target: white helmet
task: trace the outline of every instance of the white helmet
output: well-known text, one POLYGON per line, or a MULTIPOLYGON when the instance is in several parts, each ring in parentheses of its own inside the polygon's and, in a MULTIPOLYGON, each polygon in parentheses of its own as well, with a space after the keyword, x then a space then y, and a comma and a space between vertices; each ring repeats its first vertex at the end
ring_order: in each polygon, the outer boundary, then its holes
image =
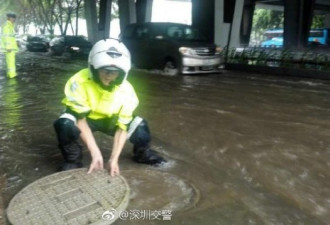
POLYGON ((89 54, 88 63, 90 69, 94 77, 95 76, 96 70, 105 67, 115 67, 122 71, 122 75, 120 79, 120 83, 127 78, 128 73, 131 67, 131 59, 130 54, 128 50, 124 44, 115 39, 105 39, 101 40, 94 44, 89 54))

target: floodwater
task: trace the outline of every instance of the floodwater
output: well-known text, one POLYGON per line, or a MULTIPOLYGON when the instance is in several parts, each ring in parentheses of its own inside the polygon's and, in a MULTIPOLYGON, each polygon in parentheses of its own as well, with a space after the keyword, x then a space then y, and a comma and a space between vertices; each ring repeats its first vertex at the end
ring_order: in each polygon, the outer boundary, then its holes
MULTIPOLYGON (((139 171, 154 170, 175 176, 178 181, 183 180, 197 190, 198 196, 190 207, 173 209, 170 221, 154 220, 117 220, 114 224, 124 224, 251 225, 329 225, 330 216, 330 81, 281 77, 224 71, 219 74, 196 76, 164 76, 156 73, 140 71, 132 71, 130 79, 138 94, 140 103, 137 114, 148 120, 153 139, 152 146, 168 159, 169 163, 159 168, 136 164, 130 160, 132 144, 127 143, 122 154, 120 165, 123 172, 131 170, 139 171)), ((1 64, 0 95, 0 161, 5 185, 2 189, 3 205, 7 207, 11 198, 23 188, 35 180, 55 172, 61 159, 52 125, 62 109, 60 102, 63 96, 63 87, 67 79, 74 73, 86 65, 84 58, 75 60, 48 56, 43 53, 23 53, 18 55, 20 77, 10 80, 4 77, 4 66, 1 64)), ((157 210, 156 203, 150 203, 153 186, 148 185, 148 191, 139 191, 136 197, 140 210, 157 210), (149 201, 149 205, 143 204, 149 201)), ((112 143, 110 138, 97 134, 97 140, 106 158, 112 143)), ((153 199, 162 199, 162 194, 158 193, 153 199)), ((85 165, 90 161, 85 151, 85 165)), ((156 190, 158 182, 155 176, 154 181, 156 190)), ((158 180, 165 179, 159 175, 158 180)))

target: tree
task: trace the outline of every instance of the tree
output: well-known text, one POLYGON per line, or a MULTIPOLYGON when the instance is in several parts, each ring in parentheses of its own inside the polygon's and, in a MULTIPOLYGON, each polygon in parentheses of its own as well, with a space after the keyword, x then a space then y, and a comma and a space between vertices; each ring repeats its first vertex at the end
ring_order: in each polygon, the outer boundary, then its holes
POLYGON ((277 11, 265 9, 256 9, 254 13, 253 22, 253 27, 256 32, 263 32, 268 29, 283 28, 284 16, 284 15, 282 11, 277 11))
POLYGON ((118 0, 113 0, 112 3, 112 7, 111 12, 112 16, 111 14, 111 20, 116 19, 120 18, 119 17, 119 13, 118 0))
MULTIPOLYGON (((66 35, 69 27, 71 27, 73 33, 77 35, 78 33, 78 22, 79 18, 84 18, 83 8, 84 0, 14 0, 1 0, 0 9, 1 15, 6 15, 7 12, 14 12, 17 14, 16 27, 21 27, 25 33, 28 29, 27 29, 31 23, 42 33, 47 33, 54 34, 55 26, 58 26, 62 35, 66 35), (75 30, 73 25, 75 22, 75 30)), ((113 0, 112 9, 112 19, 119 17, 118 3, 117 5, 118 0, 113 0)), ((0 17, 0 22, 1 24, 5 22, 6 18, 5 16, 0 17)), ((100 0, 95 0, 96 4, 100 0)))
POLYGON ((313 18, 313 19, 312 23, 311 28, 324 28, 325 24, 325 15, 315 15, 313 18))
POLYGON ((33 21, 36 26, 40 29, 41 33, 45 33, 46 29, 50 34, 54 34, 55 20, 55 15, 54 10, 57 2, 61 1, 59 0, 28 0, 30 8, 31 11, 34 16, 34 20, 33 21))
POLYGON ((83 0, 76 0, 76 9, 75 13, 76 19, 76 27, 75 34, 78 35, 78 28, 79 12, 83 9, 82 2, 83 4, 83 0))
POLYGON ((6 15, 8 12, 12 12, 16 13, 17 17, 16 22, 16 28, 20 28, 21 27, 24 33, 27 29, 28 26, 31 22, 31 17, 29 7, 28 0, 18 0, 14 2, 9 0, 1 0, 0 9, 0 15, 2 15, 0 18, 0 24, 3 24, 6 20, 6 15))
POLYGON ((76 35, 78 31, 78 25, 79 11, 83 8, 82 5, 83 0, 61 0, 63 1, 58 1, 56 9, 55 17, 58 25, 60 29, 62 35, 66 35, 69 24, 72 26, 72 18, 74 14, 76 18, 76 35))

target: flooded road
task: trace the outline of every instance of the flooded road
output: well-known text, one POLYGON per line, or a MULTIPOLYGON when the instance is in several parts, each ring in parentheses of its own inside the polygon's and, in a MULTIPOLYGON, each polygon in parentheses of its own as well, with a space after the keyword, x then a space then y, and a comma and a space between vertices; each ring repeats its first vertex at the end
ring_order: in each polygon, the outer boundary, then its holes
MULTIPOLYGON (((131 71, 130 79, 141 101, 136 113, 148 120, 152 135, 152 146, 170 160, 164 167, 156 168, 136 164, 131 161, 131 144, 127 143, 121 157, 121 171, 154 169, 180 178, 195 187, 199 194, 198 202, 190 207, 173 211, 171 221, 149 220, 122 221, 118 219, 115 224, 130 224, 249 225, 329 225, 330 216, 330 81, 280 77, 224 71, 220 74, 197 76, 168 76, 140 71, 131 71)), ((18 71, 21 76, 11 80, 5 79, 3 61, 0 68, 0 158, 2 177, 6 181, 2 191, 3 203, 6 208, 10 199, 24 187, 35 180, 55 172, 61 159, 52 125, 62 110, 61 101, 65 82, 73 74, 86 66, 86 60, 82 59, 74 60, 35 53, 21 53, 18 57, 18 71)), ((108 148, 112 142, 105 136, 97 134, 97 138, 106 159, 109 155, 108 148)), ((140 203, 149 197, 149 192, 139 194, 140 203)), ((89 158, 85 150, 85 165, 88 166, 89 158)), ((139 208, 146 210, 156 210, 156 208, 139 208)))

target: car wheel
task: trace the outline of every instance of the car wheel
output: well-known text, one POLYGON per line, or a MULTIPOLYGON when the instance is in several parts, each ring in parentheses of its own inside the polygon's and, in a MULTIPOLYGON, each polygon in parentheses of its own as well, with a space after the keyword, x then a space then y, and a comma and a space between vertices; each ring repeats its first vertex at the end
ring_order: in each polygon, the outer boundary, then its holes
POLYGON ((175 63, 173 62, 175 61, 169 60, 167 61, 166 61, 164 65, 163 74, 168 75, 177 75, 178 73, 178 69, 175 63))

